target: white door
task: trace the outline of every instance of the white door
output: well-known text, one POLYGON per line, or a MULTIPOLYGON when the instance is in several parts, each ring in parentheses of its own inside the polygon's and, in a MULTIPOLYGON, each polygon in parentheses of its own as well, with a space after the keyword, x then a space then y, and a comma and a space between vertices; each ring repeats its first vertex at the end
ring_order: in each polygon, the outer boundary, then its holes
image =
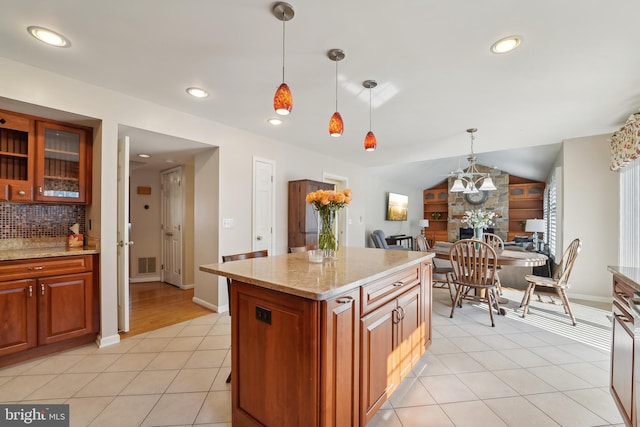
POLYGON ((274 227, 273 223, 274 219, 274 184, 273 180, 275 167, 273 162, 265 159, 254 158, 253 191, 253 240, 252 251, 267 249, 273 254, 273 231, 274 227))
POLYGON ((162 172, 161 177, 161 224, 162 240, 162 259, 161 280, 176 286, 182 287, 182 254, 183 215, 183 187, 182 183, 183 177, 183 172, 182 167, 178 167, 162 172))
MULTIPOLYGON (((339 246, 348 246, 348 227, 349 223, 348 214, 348 205, 337 212, 337 224, 338 232, 337 237, 339 246)), ((348 186, 348 178, 323 172, 323 174, 323 182, 335 184, 335 191, 344 191, 348 186)))
POLYGON ((125 332, 129 332, 129 245, 134 243, 129 241, 129 136, 119 138, 118 142, 117 203, 117 272, 118 318, 118 330, 125 332))

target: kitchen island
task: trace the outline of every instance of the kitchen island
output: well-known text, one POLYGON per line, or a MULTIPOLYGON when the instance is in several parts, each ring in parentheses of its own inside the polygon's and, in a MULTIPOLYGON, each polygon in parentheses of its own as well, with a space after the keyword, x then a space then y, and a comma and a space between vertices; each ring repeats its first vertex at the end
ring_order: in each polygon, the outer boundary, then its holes
POLYGON ((200 266, 200 270, 227 277, 232 280, 231 298, 232 328, 232 414, 234 427, 253 426, 364 426, 391 394, 431 343, 431 261, 433 254, 420 252, 363 248, 340 248, 337 259, 319 264, 308 263, 307 253, 290 254, 200 266))

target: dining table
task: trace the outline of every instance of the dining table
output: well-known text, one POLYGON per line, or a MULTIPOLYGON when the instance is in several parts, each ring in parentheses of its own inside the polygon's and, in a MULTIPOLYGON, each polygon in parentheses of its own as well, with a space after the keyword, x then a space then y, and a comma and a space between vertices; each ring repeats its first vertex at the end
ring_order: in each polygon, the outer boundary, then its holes
MULTIPOLYGON (((504 249, 496 249, 497 261, 497 265, 502 267, 507 266, 530 267, 537 267, 546 265, 548 260, 547 256, 541 253, 522 250, 521 248, 510 248, 508 247, 504 249)), ((450 242, 436 242, 429 252, 434 252, 436 258, 450 260, 449 251, 453 244, 450 242)))
MULTIPOLYGON (((547 265, 548 257, 542 253, 526 251, 519 247, 508 247, 504 249, 496 249, 497 265, 500 267, 510 266, 515 267, 538 267, 547 265)), ((450 260, 450 249, 454 244, 450 242, 436 242, 429 251, 435 253, 435 258, 450 260)), ((498 304, 504 304, 509 301, 502 297, 498 297, 498 304)), ((506 315, 505 309, 501 307, 496 307, 501 315, 506 315)))

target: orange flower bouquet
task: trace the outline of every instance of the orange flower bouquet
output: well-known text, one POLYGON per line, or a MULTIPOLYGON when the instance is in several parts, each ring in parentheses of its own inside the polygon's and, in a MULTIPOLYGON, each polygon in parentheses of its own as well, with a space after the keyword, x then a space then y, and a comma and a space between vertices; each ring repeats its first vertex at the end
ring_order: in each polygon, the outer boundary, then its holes
POLYGON ((335 230, 336 220, 336 212, 345 206, 351 203, 351 189, 345 189, 344 191, 324 190, 320 190, 308 193, 306 197, 306 202, 312 205, 319 215, 320 222, 319 226, 318 243, 318 248, 325 251, 325 256, 333 258, 334 254, 338 247, 335 230))

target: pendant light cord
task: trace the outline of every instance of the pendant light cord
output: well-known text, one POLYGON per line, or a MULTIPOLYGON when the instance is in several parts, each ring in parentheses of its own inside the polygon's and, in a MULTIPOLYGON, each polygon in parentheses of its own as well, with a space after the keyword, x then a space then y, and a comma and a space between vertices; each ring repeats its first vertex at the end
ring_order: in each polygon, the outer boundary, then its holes
POLYGON ((283 53, 282 58, 282 81, 284 84, 285 80, 285 28, 286 14, 284 10, 283 9, 282 26, 283 24, 282 35, 283 33, 282 42, 282 49, 283 53))
POLYGON ((370 99, 369 118, 369 131, 371 131, 371 102, 372 104, 371 86, 369 89, 370 95, 370 99))
POLYGON ((335 110, 337 113, 338 109, 338 60, 335 60, 336 67, 335 78, 335 100, 336 108, 335 110))

